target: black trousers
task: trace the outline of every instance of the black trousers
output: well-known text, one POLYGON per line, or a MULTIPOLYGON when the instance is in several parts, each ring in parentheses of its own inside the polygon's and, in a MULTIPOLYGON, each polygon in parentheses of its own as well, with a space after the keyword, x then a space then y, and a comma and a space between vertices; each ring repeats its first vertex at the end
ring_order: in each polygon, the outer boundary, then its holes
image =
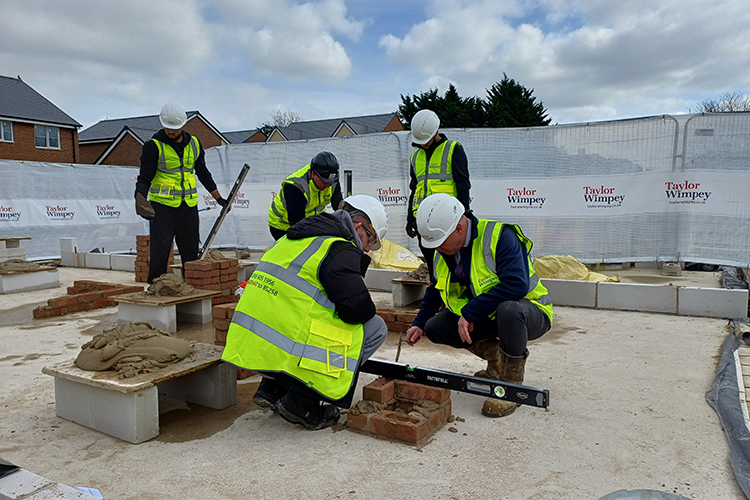
POLYGON ((417 235, 418 243, 420 249, 428 269, 430 278, 433 276, 434 268, 434 255, 436 250, 433 248, 426 248, 422 246, 422 241, 421 236, 417 235))
POLYGON ((275 241, 279 240, 282 237, 286 235, 286 231, 276 228, 272 226, 268 226, 271 234, 275 241))
POLYGON ((154 279, 166 273, 170 253, 175 241, 183 264, 192 261, 197 260, 199 248, 199 219, 197 206, 191 208, 184 202, 178 207, 174 208, 159 203, 151 202, 155 212, 155 216, 150 222, 150 259, 148 283, 152 283, 154 279))
MULTIPOLYGON (((498 306, 495 320, 486 319, 473 323, 473 330, 470 334, 473 343, 490 338, 499 338, 501 349, 510 356, 521 356, 525 353, 527 341, 539 338, 549 330, 551 325, 548 317, 535 305, 527 299, 522 299, 518 301, 505 301, 498 306)), ((462 340, 459 334, 457 325, 460 317, 452 312, 448 308, 444 308, 436 315, 426 322, 424 333, 428 339, 435 343, 448 345, 457 348, 468 348, 472 346, 462 340)))

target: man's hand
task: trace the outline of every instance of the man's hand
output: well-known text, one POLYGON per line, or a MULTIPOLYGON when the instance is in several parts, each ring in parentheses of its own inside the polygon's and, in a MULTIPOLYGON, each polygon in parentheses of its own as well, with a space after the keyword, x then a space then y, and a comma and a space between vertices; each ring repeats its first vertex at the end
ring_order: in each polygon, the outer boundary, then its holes
POLYGON ((136 205, 136 214, 147 220, 152 220, 155 216, 155 212, 153 207, 150 203, 148 199, 138 192, 135 197, 136 205))
MULTIPOLYGON (((220 197, 216 199, 217 204, 223 208, 227 206, 229 201, 222 197, 220 197)), ((231 208, 230 206, 227 210, 228 213, 231 209, 231 208)))
POLYGON ((416 326, 411 326, 406 332, 405 338, 409 345, 414 345, 422 338, 423 334, 423 330, 416 326))
POLYGON ((470 336, 470 332, 473 331, 473 323, 469 323, 462 315, 458 322, 458 332, 462 340, 467 343, 472 344, 472 340, 470 336))
POLYGON ((405 229, 408 236, 413 239, 414 238, 418 235, 416 220, 412 217, 408 217, 407 222, 405 229))

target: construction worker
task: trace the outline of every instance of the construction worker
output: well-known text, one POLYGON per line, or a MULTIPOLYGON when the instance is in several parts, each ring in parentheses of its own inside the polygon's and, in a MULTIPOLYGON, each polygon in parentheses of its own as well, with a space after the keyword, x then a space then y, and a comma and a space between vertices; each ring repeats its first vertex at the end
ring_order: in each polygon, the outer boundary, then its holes
POLYGON ((326 206, 330 203, 335 211, 342 199, 341 189, 338 181, 339 175, 339 162, 333 153, 324 151, 315 155, 309 164, 293 173, 282 182, 281 190, 276 195, 269 209, 268 220, 269 228, 273 238, 277 240, 285 235, 290 226, 308 216, 324 212, 326 206))
POLYGON ((417 230, 416 215, 419 206, 423 199, 434 193, 444 193, 457 197, 461 202, 466 210, 470 210, 470 183, 467 157, 461 144, 450 140, 438 131, 440 120, 436 113, 426 108, 417 112, 411 120, 412 146, 419 148, 410 156, 410 195, 408 207, 406 231, 410 238, 416 237, 430 275, 432 275, 432 269, 434 250, 422 244, 422 240, 417 230))
POLYGON ((176 103, 166 103, 160 111, 159 120, 163 128, 142 146, 141 165, 136 184, 136 213, 150 222, 150 258, 148 283, 167 272, 168 260, 175 240, 183 264, 198 259, 199 243, 199 221, 197 205, 198 199, 196 177, 221 207, 227 206, 227 200, 222 198, 210 173, 206 167, 204 151, 197 138, 182 129, 188 119, 183 108, 176 103))
MULTIPOLYGON (((553 308, 545 288, 534 271, 529 254, 533 245, 518 226, 486 219, 477 219, 458 199, 447 194, 433 194, 422 201, 416 215, 419 232, 426 247, 435 249, 434 271, 417 316, 406 333, 406 339, 412 346, 424 335, 433 342, 465 349, 487 361, 487 369, 476 372, 477 376, 519 384, 523 382, 526 359, 528 358, 527 341, 539 338, 549 330, 552 324, 553 308)), ((508 416, 517 408, 515 403, 494 399, 486 399, 481 413, 488 417, 508 416)))
POLYGON ((340 414, 338 406, 347 407, 350 403, 360 367, 382 344, 387 334, 385 322, 379 317, 363 278, 370 259, 366 252, 379 249, 387 228, 387 214, 382 204, 370 195, 355 195, 344 199, 339 210, 310 216, 294 225, 265 253, 249 280, 238 304, 229 329, 222 359, 239 367, 260 372, 264 377, 252 399, 257 406, 274 409, 283 419, 311 430, 328 428, 338 421, 340 414))

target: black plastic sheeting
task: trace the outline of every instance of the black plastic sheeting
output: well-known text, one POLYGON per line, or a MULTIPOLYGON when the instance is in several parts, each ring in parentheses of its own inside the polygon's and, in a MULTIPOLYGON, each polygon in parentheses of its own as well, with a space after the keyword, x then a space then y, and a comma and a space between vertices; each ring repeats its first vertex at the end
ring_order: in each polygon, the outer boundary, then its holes
MULTIPOLYGON (((711 407, 716 411, 723 427, 729 444, 731 465, 738 483, 746 497, 750 500, 750 432, 747 428, 739 394, 739 385, 744 382, 737 379, 737 368, 735 362, 734 353, 744 342, 734 333, 728 336, 724 343, 721 357, 711 391, 706 394, 706 398, 711 407)), ((739 331, 739 325, 737 321, 733 320, 735 331, 739 331)))
POLYGON ((691 500, 686 497, 680 495, 654 490, 618 490, 602 497, 598 500, 691 500))

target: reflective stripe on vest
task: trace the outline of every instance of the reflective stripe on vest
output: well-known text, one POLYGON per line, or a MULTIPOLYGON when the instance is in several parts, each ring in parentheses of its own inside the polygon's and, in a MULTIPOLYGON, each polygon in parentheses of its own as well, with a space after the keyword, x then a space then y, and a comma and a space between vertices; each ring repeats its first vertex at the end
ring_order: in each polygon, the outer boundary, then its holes
POLYGON ((321 213, 325 211, 325 207, 330 203, 332 196, 334 184, 329 185, 322 191, 317 188, 312 178, 312 170, 309 164, 293 173, 283 181, 279 193, 277 193, 269 209, 268 218, 268 222, 269 226, 285 231, 290 227, 288 213, 288 209, 284 195, 284 188, 288 185, 293 185, 299 189, 303 194, 307 202, 305 210, 305 217, 321 213))
POLYGON ((190 143, 183 149, 183 153, 180 157, 171 146, 155 139, 151 139, 156 144, 159 154, 156 173, 149 189, 149 199, 173 207, 178 207, 184 199, 189 206, 197 206, 197 187, 194 172, 195 161, 200 153, 200 146, 196 137, 191 136, 190 143))
POLYGON ((320 265, 334 242, 345 241, 342 237, 321 237, 291 240, 283 236, 263 257, 250 278, 238 304, 231 322, 222 359, 244 368, 264 372, 284 372, 326 397, 335 400, 344 397, 349 390, 359 365, 364 334, 362 324, 345 324, 335 313, 335 306, 325 294, 317 278, 320 265))
MULTIPOLYGON (((488 291, 501 282, 496 273, 495 254, 498 240, 504 224, 500 222, 479 218, 477 226, 478 236, 472 243, 469 287, 473 298, 488 291)), ((443 302, 454 314, 461 315, 461 310, 470 300, 466 295, 463 286, 450 280, 450 271, 440 252, 435 252, 434 266, 437 283, 436 287, 440 292, 443 302)), ((524 235, 519 227, 511 224, 507 224, 514 232, 524 245, 526 249, 529 271, 529 286, 525 297, 542 310, 548 317, 551 325, 553 313, 552 303, 547 290, 535 272, 529 255, 534 244, 524 235)), ((489 317, 494 319, 494 311, 489 317)))
POLYGON ((457 189, 453 178, 452 163, 452 156, 453 150, 458 143, 456 141, 446 140, 437 146, 430 157, 429 166, 427 162, 427 153, 421 148, 414 152, 410 159, 410 164, 417 181, 417 185, 415 189, 412 208, 415 215, 419 204, 428 196, 438 192, 457 196, 457 189), (433 160, 437 158, 441 159, 439 164, 433 160), (429 170, 432 165, 432 171, 429 170))

